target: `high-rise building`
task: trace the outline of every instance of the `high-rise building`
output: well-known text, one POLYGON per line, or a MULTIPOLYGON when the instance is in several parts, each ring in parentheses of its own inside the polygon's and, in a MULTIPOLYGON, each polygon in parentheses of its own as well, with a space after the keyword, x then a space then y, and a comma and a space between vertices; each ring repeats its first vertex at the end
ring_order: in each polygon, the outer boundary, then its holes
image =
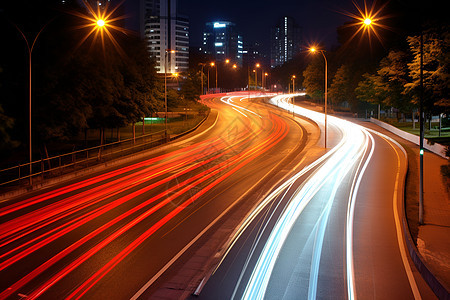
POLYGON ((242 36, 238 34, 235 23, 224 21, 218 21, 216 22, 211 22, 207 23, 203 34, 203 43, 202 52, 212 56, 217 62, 222 62, 228 59, 233 62, 241 66, 242 66, 243 50, 243 41, 242 36))
POLYGON ((279 20, 277 25, 272 29, 271 36, 271 67, 273 68, 279 66, 292 59, 297 53, 301 51, 302 40, 301 33, 301 28, 298 26, 293 18, 286 16, 279 20))
POLYGON ((268 62, 266 62, 267 56, 263 53, 262 49, 262 45, 258 42, 253 42, 255 43, 247 43, 244 45, 243 58, 243 65, 245 66, 250 65, 254 65, 258 63, 268 66, 268 62))
POLYGON ((187 71, 189 67, 189 21, 188 17, 179 14, 177 7, 177 0, 140 0, 140 27, 141 37, 146 40, 148 50, 151 56, 156 59, 156 68, 158 73, 165 73, 165 64, 166 51, 168 51, 167 56, 167 73, 177 73, 187 71), (175 53, 170 53, 170 50, 175 50, 175 53))
MULTIPOLYGON (((101 10, 105 9, 111 4, 111 0, 83 0, 83 2, 85 5, 89 5, 96 13, 98 9, 101 10)), ((65 2, 64 0, 63 3, 65 2)))

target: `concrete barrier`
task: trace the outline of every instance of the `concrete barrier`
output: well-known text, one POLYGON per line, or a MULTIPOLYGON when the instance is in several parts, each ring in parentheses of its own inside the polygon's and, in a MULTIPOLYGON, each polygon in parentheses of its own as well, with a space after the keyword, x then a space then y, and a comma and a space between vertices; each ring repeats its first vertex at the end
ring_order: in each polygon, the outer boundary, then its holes
MULTIPOLYGON (((384 122, 374 118, 370 118, 370 122, 371 122, 397 135, 398 136, 415 144, 418 145, 420 144, 420 137, 416 135, 406 132, 396 127, 384 122)), ((446 151, 446 147, 440 144, 436 143, 431 144, 427 139, 425 139, 424 148, 429 151, 434 153, 444 158, 448 159, 445 153, 446 151)))

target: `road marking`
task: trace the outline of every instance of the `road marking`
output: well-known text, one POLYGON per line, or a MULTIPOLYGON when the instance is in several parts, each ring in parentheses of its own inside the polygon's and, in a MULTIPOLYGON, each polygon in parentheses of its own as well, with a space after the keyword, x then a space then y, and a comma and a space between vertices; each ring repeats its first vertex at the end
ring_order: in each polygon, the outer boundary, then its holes
POLYGON ((266 175, 262 177, 249 189, 243 194, 234 202, 206 227, 193 239, 182 249, 168 262, 145 284, 141 288, 130 300, 135 300, 139 298, 166 270, 170 268, 172 264, 178 260, 193 244, 199 239, 213 226, 221 219, 245 197, 250 191, 267 177, 278 165, 278 164, 272 168, 266 175))
POLYGON ((366 142, 365 152, 362 156, 360 163, 357 170, 358 170, 356 174, 360 174, 356 177, 355 175, 352 185, 348 205, 347 213, 346 236, 346 261, 347 289, 348 300, 357 299, 356 292, 355 283, 353 253, 353 238, 354 218, 354 214, 357 194, 365 171, 369 164, 373 155, 375 148, 375 143, 372 135, 363 129, 366 135, 366 137, 370 138, 372 147, 370 152, 361 168, 362 161, 367 152, 368 139, 366 142))
POLYGON ((392 143, 395 143, 403 152, 406 157, 404 150, 398 142, 387 136, 383 134, 376 132, 379 136, 385 140, 392 147, 396 154, 398 163, 397 164, 397 170, 395 186, 394 185, 393 204, 394 218, 396 227, 397 239, 402 260, 408 279, 411 289, 415 299, 418 300, 422 299, 410 265, 408 261, 406 248, 404 244, 401 223, 398 210, 398 194, 399 190, 400 170, 401 165, 400 160, 400 156, 397 150, 392 143))

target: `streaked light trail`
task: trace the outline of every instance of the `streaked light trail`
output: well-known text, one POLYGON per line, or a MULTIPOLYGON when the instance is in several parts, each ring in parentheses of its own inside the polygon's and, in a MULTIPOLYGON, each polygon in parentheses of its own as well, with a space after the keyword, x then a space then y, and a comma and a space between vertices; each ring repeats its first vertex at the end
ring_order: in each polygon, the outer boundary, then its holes
MULTIPOLYGON (((244 292, 243 299, 263 299, 277 258, 286 239, 295 222, 313 197, 326 185, 332 187, 324 208, 314 228, 315 234, 313 256, 311 260, 311 268, 309 281, 308 298, 315 299, 317 295, 317 284, 321 253, 325 230, 331 207, 338 189, 344 178, 348 175, 350 170, 358 166, 364 161, 364 167, 355 173, 358 179, 354 183, 354 193, 352 197, 352 207, 362 175, 370 159, 370 155, 366 156, 368 149, 373 153, 373 139, 368 131, 358 125, 331 116, 328 121, 330 125, 334 126, 341 131, 342 137, 338 144, 331 149, 328 153, 294 176, 292 180, 298 179, 305 171, 315 168, 313 172, 294 194, 285 210, 276 223, 260 255, 244 292)), ((281 95, 271 99, 271 103, 290 111, 294 110, 296 114, 304 116, 323 126, 324 121, 323 114, 288 104, 291 96, 281 95)), ((352 268, 347 268, 348 296, 351 300, 357 297, 354 292, 354 277, 352 268)), ((351 257, 352 249, 352 232, 347 232, 346 252, 351 254, 346 257, 351 257)), ((347 230, 353 226, 352 211, 351 207, 347 216, 347 230)), ((353 262, 347 261, 348 266, 353 262)))

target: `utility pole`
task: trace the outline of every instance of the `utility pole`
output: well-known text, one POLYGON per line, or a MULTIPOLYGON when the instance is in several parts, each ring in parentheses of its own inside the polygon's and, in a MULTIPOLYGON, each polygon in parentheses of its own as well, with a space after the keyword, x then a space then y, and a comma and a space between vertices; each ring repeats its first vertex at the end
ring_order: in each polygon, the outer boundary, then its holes
POLYGON ((423 60, 424 56, 423 49, 423 29, 420 35, 420 86, 419 105, 419 109, 420 143, 420 149, 419 155, 420 159, 419 176, 419 224, 422 225, 424 224, 423 219, 423 193, 424 195, 423 188, 423 166, 424 144, 424 96, 423 73, 423 60))

